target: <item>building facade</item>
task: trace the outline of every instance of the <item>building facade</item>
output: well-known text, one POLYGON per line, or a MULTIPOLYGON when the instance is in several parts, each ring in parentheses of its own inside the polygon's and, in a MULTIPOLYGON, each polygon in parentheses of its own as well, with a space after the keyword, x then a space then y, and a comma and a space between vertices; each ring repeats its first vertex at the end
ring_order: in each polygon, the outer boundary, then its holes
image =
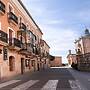
MULTIPOLYGON (((43 34, 39 27, 33 19, 30 14, 21 1, 22 0, 0 0, 0 78, 2 78, 12 76, 19 74, 22 74, 28 71, 35 71, 40 69, 41 68, 40 65, 42 50, 42 36, 43 34)), ((49 51, 48 52, 49 54, 49 51)))
POLYGON ((76 48, 77 60, 78 68, 79 70, 90 71, 90 34, 88 29, 85 30, 85 35, 81 37, 77 40, 75 42, 76 48))
POLYGON ((71 67, 72 63, 76 64, 77 62, 76 58, 77 60, 76 55, 77 54, 73 54, 72 55, 71 50, 69 50, 69 54, 67 55, 68 65, 70 65, 71 67))
POLYGON ((58 56, 55 56, 54 60, 51 60, 50 62, 50 66, 53 67, 58 67, 62 66, 62 57, 58 56))
POLYGON ((50 47, 49 46, 46 42, 45 40, 41 40, 41 55, 39 61, 40 59, 39 63, 40 61, 39 66, 40 67, 42 68, 40 69, 44 69, 49 67, 49 51, 50 47))

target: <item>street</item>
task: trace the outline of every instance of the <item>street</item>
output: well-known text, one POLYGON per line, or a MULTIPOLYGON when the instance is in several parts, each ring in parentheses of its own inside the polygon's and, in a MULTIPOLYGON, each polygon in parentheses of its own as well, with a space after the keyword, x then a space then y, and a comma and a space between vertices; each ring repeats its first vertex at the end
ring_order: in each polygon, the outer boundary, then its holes
POLYGON ((20 75, 9 80, 0 82, 0 90, 90 90, 90 73, 86 72, 82 72, 74 70, 71 68, 49 68, 49 69, 38 71, 30 73, 30 72, 23 75, 20 75))

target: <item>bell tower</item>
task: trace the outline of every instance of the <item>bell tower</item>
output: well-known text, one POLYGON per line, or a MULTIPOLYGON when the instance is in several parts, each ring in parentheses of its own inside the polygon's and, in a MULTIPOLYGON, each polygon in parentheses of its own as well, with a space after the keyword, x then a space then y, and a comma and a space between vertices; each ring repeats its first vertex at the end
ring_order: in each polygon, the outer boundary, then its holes
POLYGON ((85 35, 90 35, 89 30, 87 29, 85 29, 85 35))

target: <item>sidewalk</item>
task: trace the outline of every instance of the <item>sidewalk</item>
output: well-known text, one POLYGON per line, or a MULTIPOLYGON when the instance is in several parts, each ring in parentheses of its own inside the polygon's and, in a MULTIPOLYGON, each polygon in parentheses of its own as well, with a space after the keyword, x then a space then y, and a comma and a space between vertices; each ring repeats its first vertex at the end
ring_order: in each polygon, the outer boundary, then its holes
POLYGON ((7 77, 0 80, 0 84, 1 83, 11 80, 21 80, 19 79, 23 80, 22 79, 30 76, 36 73, 38 73, 44 71, 46 69, 41 69, 38 71, 30 71, 26 72, 23 74, 19 74, 11 77, 7 77))
POLYGON ((0 84, 1 83, 11 80, 15 80, 20 79, 25 77, 29 77, 28 76, 33 74, 34 73, 39 72, 37 71, 27 71, 29 72, 25 72, 24 74, 19 74, 11 77, 7 77, 0 80, 0 84))

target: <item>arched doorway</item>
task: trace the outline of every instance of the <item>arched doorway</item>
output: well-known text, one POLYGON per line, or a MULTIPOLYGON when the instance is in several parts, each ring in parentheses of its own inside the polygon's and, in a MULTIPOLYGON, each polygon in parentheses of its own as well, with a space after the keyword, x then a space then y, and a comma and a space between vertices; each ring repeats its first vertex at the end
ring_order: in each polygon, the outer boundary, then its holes
POLYGON ((9 59, 9 71, 14 71, 15 69, 15 60, 14 56, 10 56, 9 59))

